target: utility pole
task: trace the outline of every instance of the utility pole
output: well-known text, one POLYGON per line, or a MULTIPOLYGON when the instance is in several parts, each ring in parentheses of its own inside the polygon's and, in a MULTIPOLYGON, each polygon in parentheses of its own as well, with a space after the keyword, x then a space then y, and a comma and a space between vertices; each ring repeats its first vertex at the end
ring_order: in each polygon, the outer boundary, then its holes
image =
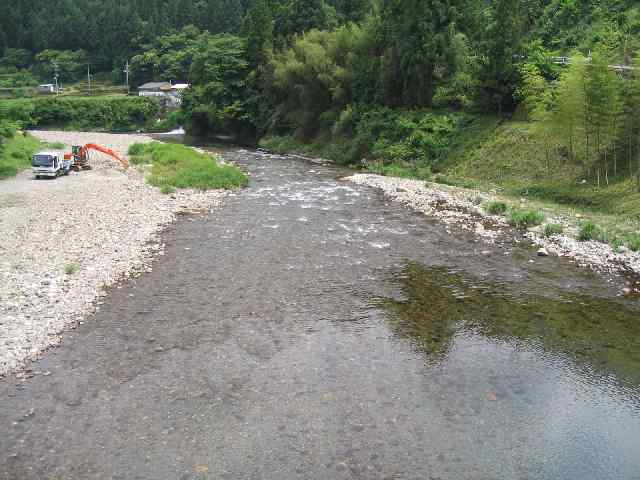
POLYGON ((55 86, 56 96, 60 95, 59 94, 58 77, 59 79, 58 69, 58 65, 56 61, 52 61, 52 65, 54 69, 54 74, 55 86))
POLYGON ((126 65, 124 70, 126 81, 127 95, 131 94, 130 93, 129 78, 129 74, 130 72, 129 63, 127 59, 126 65))

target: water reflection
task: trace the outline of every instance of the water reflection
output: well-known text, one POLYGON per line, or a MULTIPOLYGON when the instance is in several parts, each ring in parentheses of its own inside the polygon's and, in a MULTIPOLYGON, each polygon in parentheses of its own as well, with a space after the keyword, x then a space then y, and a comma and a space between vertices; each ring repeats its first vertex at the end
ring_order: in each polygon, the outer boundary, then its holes
POLYGON ((566 354, 575 361, 615 375, 621 380, 635 386, 640 384, 640 311, 614 301, 566 292, 555 298, 523 294, 507 284, 493 284, 472 277, 464 272, 441 267, 428 268, 416 263, 409 263, 401 277, 403 292, 406 298, 402 300, 384 300, 383 304, 391 313, 391 324, 397 334, 407 337, 426 353, 428 363, 439 363, 450 352, 457 336, 470 333, 479 334, 497 341, 535 346, 548 351, 566 354))

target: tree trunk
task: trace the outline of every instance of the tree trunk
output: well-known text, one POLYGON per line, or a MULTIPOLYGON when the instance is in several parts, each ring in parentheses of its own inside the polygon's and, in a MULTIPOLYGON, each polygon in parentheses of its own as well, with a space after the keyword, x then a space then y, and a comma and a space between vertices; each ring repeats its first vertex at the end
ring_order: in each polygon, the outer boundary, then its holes
POLYGON ((628 137, 627 148, 627 154, 629 170, 629 176, 631 177, 633 176, 632 157, 632 149, 631 136, 628 137))
POLYGON ((604 150, 604 154, 605 174, 605 181, 607 186, 609 185, 608 176, 608 160, 607 149, 604 150))

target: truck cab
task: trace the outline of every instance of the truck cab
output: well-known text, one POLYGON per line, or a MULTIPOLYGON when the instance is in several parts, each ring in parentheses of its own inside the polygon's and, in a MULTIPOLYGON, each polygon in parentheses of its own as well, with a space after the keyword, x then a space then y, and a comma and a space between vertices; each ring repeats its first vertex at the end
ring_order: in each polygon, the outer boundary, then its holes
POLYGON ((71 161, 63 158, 62 154, 58 152, 45 151, 36 153, 32 158, 32 170, 35 177, 38 178, 45 177, 54 178, 58 176, 68 174, 71 167, 71 161))

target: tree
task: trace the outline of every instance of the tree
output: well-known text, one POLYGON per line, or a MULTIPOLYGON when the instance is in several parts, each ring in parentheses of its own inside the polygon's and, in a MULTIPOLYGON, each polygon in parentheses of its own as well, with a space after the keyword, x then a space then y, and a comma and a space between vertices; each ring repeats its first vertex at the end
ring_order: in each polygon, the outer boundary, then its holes
POLYGON ((594 160, 590 160, 590 152, 587 153, 587 162, 591 168, 595 168, 598 185, 600 184, 600 164, 601 156, 604 155, 604 167, 605 177, 608 177, 607 149, 613 138, 611 127, 616 114, 618 104, 615 75, 609 67, 605 57, 598 52, 595 52, 586 71, 585 79, 586 119, 591 136, 595 142, 595 151, 596 155, 594 160))
MULTIPOLYGON (((552 118, 552 124, 557 130, 560 137, 565 139, 568 143, 569 158, 574 161, 578 156, 576 139, 586 136, 586 102, 584 85, 585 71, 587 67, 586 59, 577 52, 572 54, 573 62, 561 76, 556 89, 556 104, 552 118)), ((584 155, 586 148, 581 150, 584 155)))
POLYGON ((454 74, 454 51, 452 47, 455 36, 455 10, 449 0, 381 0, 381 16, 382 20, 381 33, 385 47, 382 60, 383 87, 385 92, 385 100, 388 105, 430 106, 436 90, 437 82, 440 78, 454 74))
POLYGON ((254 69, 262 65, 266 65, 269 61, 272 55, 273 47, 273 37, 274 21, 269 0, 256 0, 252 7, 248 11, 243 22, 242 32, 246 42, 246 53, 250 67, 254 69))
POLYGON ((516 59, 519 52, 522 35, 522 25, 520 15, 520 0, 496 0, 492 20, 486 33, 485 48, 485 63, 481 73, 481 82, 484 94, 484 102, 491 107, 501 113, 506 110, 511 110, 514 106, 514 100, 513 95, 518 82, 518 72, 516 64, 516 59))
POLYGON ((193 85, 184 95, 183 107, 190 131, 200 134, 215 132, 228 132, 241 133, 252 129, 244 100, 248 63, 245 58, 244 41, 240 38, 226 33, 214 36, 204 36, 200 38, 192 62, 189 78, 193 85))

